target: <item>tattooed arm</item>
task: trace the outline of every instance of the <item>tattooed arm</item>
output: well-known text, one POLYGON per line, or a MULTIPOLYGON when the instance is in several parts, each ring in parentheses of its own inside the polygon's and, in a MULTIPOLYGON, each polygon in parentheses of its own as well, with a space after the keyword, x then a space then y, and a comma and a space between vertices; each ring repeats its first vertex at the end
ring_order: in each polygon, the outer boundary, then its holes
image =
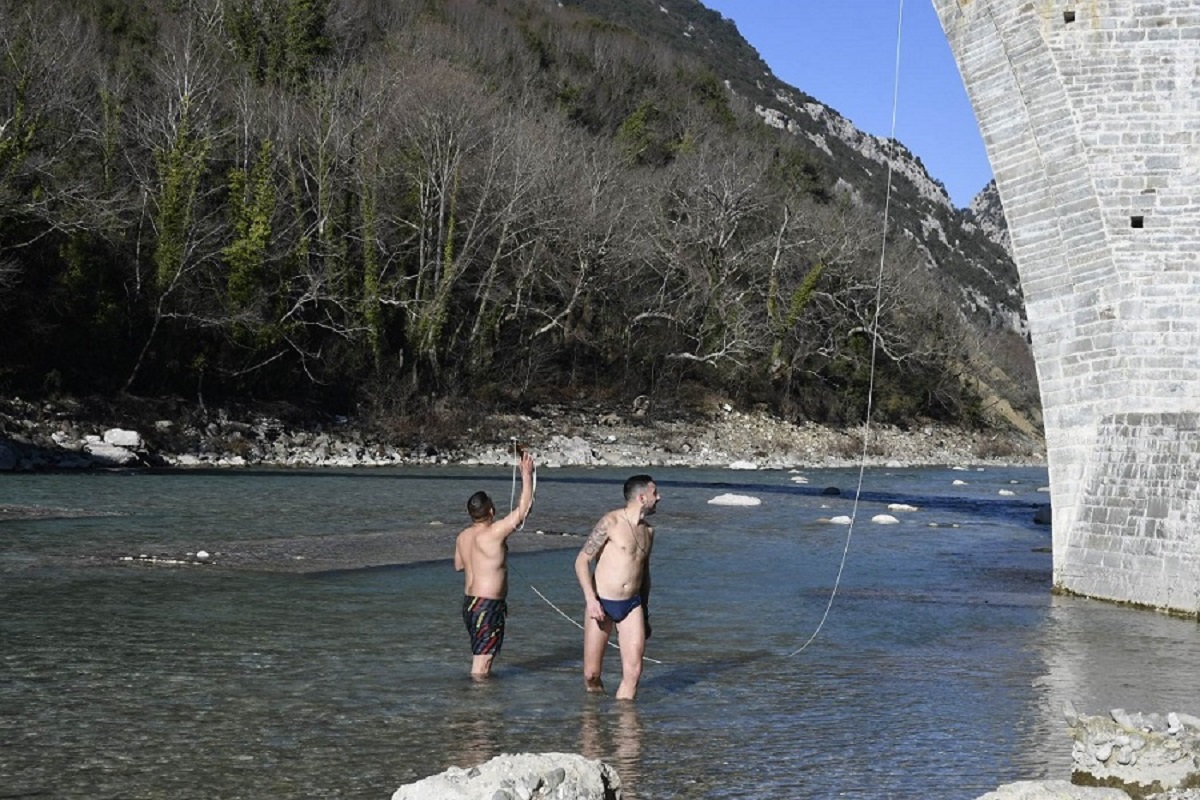
POLYGON ((597 558, 608 540, 611 515, 605 515, 595 526, 576 559, 575 568, 577 578, 584 596, 588 617, 601 621, 605 618, 598 599, 590 563, 597 558))

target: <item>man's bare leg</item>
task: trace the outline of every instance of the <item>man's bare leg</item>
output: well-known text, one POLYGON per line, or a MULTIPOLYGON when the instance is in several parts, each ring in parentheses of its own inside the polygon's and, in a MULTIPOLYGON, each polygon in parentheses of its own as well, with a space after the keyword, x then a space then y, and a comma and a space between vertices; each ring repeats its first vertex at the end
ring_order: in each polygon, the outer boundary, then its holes
POLYGON ((485 678, 490 677, 494 654, 487 654, 473 656, 471 674, 472 678, 485 678))
POLYGON ((602 665, 605 651, 613 623, 608 618, 601 624, 590 618, 585 620, 584 629, 584 641, 583 670, 585 687, 588 692, 602 693, 604 689, 601 679, 602 665))
POLYGON ((645 647, 645 624, 644 609, 638 606, 624 619, 617 626, 622 663, 622 679, 615 696, 619 700, 624 699, 631 700, 635 698, 642 670, 645 647))

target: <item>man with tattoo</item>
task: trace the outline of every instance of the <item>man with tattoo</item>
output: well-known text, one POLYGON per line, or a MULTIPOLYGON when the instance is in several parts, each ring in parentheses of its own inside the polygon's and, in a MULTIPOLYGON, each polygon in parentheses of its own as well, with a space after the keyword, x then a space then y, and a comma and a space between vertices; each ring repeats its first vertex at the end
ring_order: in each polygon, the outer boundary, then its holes
POLYGON ((634 475, 624 483, 625 506, 608 512, 597 523, 576 559, 575 568, 585 601, 583 674, 587 692, 604 692, 601 673, 605 649, 614 626, 618 632, 622 664, 622 679, 615 695, 617 699, 634 700, 641 674, 646 641, 650 635, 648 605, 651 582, 649 564, 654 532, 645 517, 654 513, 660 497, 655 483, 649 475, 634 475))
POLYGON ((496 507, 486 492, 478 491, 469 498, 466 509, 473 523, 457 535, 454 559, 455 571, 465 572, 465 594, 462 616, 471 640, 473 657, 471 675, 480 679, 490 675, 494 657, 500 653, 505 631, 507 580, 507 538, 521 527, 532 506, 534 464, 530 454, 522 450, 520 457, 522 488, 518 505, 500 521, 495 520, 496 507))

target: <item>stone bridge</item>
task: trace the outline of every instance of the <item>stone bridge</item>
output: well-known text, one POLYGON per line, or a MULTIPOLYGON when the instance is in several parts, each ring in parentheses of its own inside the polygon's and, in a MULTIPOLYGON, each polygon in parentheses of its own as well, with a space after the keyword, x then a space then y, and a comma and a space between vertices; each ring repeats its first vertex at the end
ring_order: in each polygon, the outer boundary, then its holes
POLYGON ((932 0, 957 62, 980 127, 1006 213, 1025 297, 1044 410, 1053 518, 1054 583, 1056 590, 1200 616, 1200 3, 1195 0, 932 0))

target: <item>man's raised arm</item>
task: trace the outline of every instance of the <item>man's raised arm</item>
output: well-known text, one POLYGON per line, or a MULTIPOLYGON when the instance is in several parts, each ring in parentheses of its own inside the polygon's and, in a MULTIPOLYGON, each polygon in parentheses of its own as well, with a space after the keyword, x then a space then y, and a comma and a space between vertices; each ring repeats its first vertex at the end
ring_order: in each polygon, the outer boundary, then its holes
POLYGON ((517 505, 502 521, 505 536, 509 535, 519 528, 524 522, 530 511, 533 503, 534 490, 533 486, 534 464, 532 457, 528 451, 522 451, 521 455, 520 466, 522 481, 522 489, 517 505))

